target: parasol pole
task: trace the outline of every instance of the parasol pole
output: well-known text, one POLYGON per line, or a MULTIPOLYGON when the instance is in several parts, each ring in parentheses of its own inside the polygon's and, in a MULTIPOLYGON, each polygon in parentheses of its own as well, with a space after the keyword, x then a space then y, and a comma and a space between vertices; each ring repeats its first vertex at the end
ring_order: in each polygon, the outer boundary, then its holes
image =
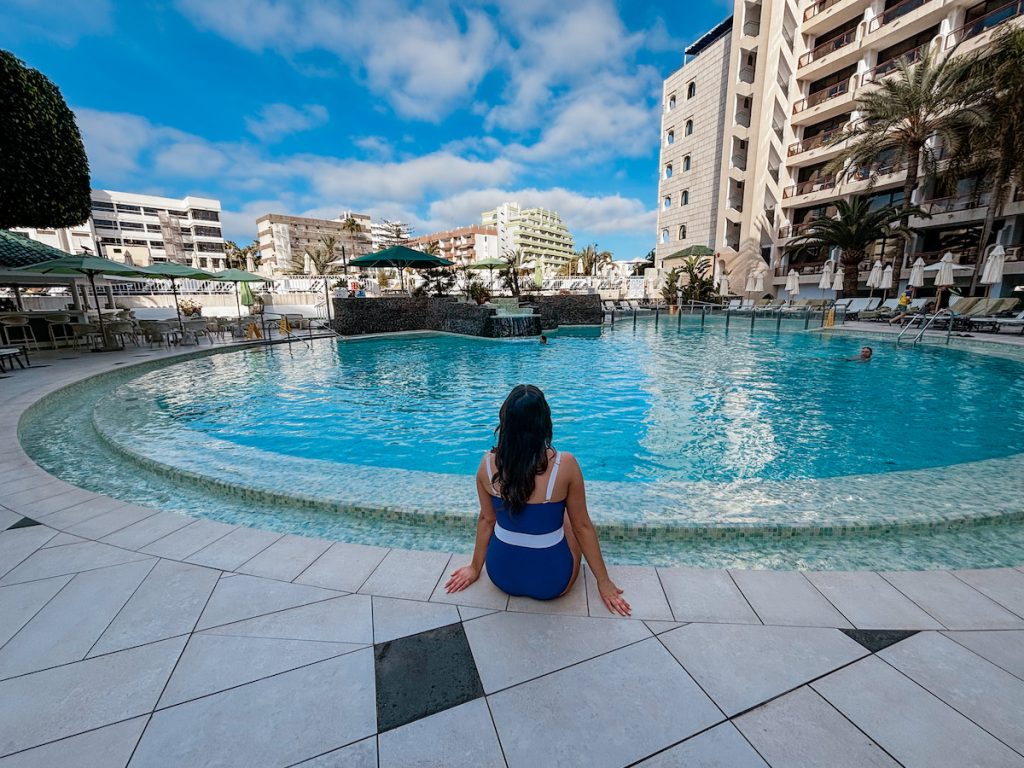
POLYGON ((176 278, 172 276, 170 278, 172 285, 172 289, 179 326, 183 339, 184 337, 184 328, 179 304, 178 303, 178 295, 176 285, 176 278))
POLYGON ((94 300, 96 305, 101 337, 103 341, 103 346, 105 349, 108 345, 101 308, 95 282, 95 272, 89 271, 87 274, 94 296, 94 300))
POLYGON ((240 303, 239 290, 239 282, 235 280, 234 284, 236 301, 236 309, 238 316, 239 322, 241 319, 240 303))

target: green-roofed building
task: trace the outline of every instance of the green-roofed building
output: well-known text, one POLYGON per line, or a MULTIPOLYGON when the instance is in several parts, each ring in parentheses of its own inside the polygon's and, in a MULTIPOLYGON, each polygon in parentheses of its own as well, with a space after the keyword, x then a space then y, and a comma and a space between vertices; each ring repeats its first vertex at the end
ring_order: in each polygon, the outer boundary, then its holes
POLYGON ((67 256, 65 252, 32 239, 23 234, 6 230, 0 230, 0 270, 6 270, 15 269, 67 256))

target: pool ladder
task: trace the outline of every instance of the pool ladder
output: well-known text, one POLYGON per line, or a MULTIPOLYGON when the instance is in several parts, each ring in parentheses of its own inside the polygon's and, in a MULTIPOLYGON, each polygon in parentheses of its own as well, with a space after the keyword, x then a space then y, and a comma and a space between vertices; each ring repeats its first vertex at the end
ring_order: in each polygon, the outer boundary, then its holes
MULTIPOLYGON (((949 319, 946 341, 948 345, 951 335, 955 313, 947 309, 939 312, 928 318, 912 341, 913 346, 921 342, 926 332, 933 322, 941 317, 948 317, 949 319)), ((913 326, 909 322, 900 332, 897 337, 896 341, 897 347, 904 336, 913 326)))

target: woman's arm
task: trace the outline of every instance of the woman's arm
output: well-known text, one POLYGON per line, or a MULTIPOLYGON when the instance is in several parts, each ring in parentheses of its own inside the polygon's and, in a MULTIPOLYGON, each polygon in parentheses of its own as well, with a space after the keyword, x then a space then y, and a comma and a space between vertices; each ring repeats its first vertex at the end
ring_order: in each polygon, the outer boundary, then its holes
POLYGON ((485 479, 484 461, 476 473, 476 485, 480 506, 480 511, 476 528, 476 536, 473 557, 470 564, 454 571, 446 585, 446 591, 450 593, 463 590, 477 580, 484 566, 486 550, 492 534, 496 520, 489 488, 489 478, 485 479))
POLYGON ((585 486, 582 472, 574 456, 563 454, 562 466, 569 471, 569 482, 567 500, 567 509, 571 525, 579 543, 582 552, 596 579, 601 597, 610 612, 625 616, 631 615, 629 603, 621 597, 622 591, 610 579, 603 559, 597 534, 589 515, 586 502, 585 486))

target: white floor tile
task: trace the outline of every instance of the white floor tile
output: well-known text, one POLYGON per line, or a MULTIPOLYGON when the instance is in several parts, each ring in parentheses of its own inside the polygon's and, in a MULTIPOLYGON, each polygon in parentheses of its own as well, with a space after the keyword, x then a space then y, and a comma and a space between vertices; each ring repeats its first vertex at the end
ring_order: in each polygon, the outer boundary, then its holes
POLYGON ((883 577, 947 628, 954 629, 1024 629, 1024 620, 1014 615, 947 571, 914 571, 882 573, 883 577))
POLYGON ((859 629, 903 629, 912 630, 943 629, 941 625, 909 599, 875 572, 810 572, 805 575, 820 592, 859 629))
MULTIPOLYGON (((672 613, 655 569, 651 567, 625 566, 608 566, 609 576, 619 589, 624 590, 622 597, 631 605, 631 619, 674 620, 672 613)), ((588 567, 585 572, 587 596, 590 616, 607 618, 613 616, 602 601, 593 572, 588 567)))
POLYGON ((821 627, 851 627, 850 622, 837 611, 811 584, 802 573, 794 571, 757 571, 738 570, 730 572, 738 586, 765 625, 821 627))
POLYGON ((379 734, 379 768, 405 768, 409 766, 443 766, 447 768, 505 768, 505 761, 484 699, 478 699, 379 734))
POLYGON ((727 571, 722 569, 678 568, 659 568, 658 572, 675 620, 682 622, 701 622, 761 624, 759 619, 727 571))

